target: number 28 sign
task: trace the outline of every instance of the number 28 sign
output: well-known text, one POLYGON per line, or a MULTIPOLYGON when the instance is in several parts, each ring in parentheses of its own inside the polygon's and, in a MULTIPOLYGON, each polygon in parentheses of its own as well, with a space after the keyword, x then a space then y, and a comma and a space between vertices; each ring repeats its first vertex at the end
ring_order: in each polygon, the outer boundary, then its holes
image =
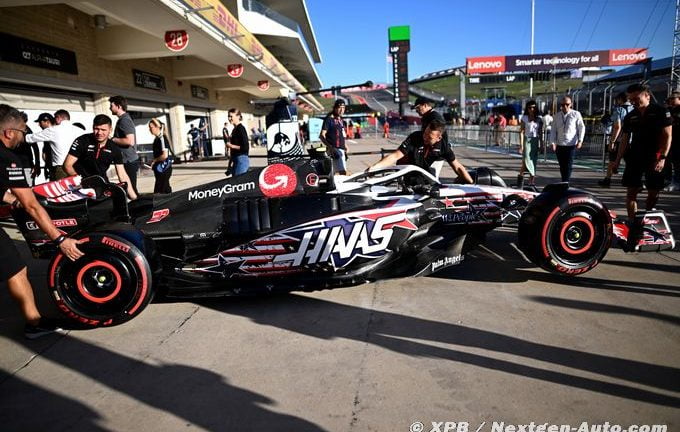
POLYGON ((175 52, 179 52, 185 49, 188 45, 189 38, 188 33, 184 30, 173 30, 165 32, 165 43, 167 48, 175 52))

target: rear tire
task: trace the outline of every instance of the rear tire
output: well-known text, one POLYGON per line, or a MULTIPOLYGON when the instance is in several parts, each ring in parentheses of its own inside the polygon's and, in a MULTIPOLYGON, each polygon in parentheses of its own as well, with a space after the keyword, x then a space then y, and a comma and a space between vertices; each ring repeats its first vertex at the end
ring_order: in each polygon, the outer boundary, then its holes
POLYGON ((559 190, 553 189, 545 192, 530 203, 520 220, 518 233, 520 248, 530 260, 544 269, 559 274, 574 276, 591 270, 603 259, 611 244, 612 236, 612 224, 608 209, 598 200, 590 194, 576 190, 559 190))
POLYGON ((153 297, 152 274, 147 260, 142 252, 134 245, 121 237, 106 233, 90 233, 82 239, 83 243, 79 244, 79 249, 84 252, 84 257, 72 262, 60 252, 52 260, 49 266, 48 285, 58 308, 68 316, 86 326, 92 327, 116 325, 128 321, 140 313, 146 307, 153 297))

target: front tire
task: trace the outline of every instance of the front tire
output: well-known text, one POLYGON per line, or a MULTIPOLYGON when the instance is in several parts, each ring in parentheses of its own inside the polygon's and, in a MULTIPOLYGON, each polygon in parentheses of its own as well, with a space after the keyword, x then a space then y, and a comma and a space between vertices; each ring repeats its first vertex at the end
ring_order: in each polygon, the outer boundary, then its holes
POLYGON ((601 262, 609 248, 612 238, 612 224, 610 215, 604 204, 591 195, 582 191, 572 190, 551 190, 532 201, 520 220, 518 233, 520 248, 530 260, 544 269, 558 274, 574 276, 589 271, 601 262))
POLYGON ((142 252, 135 246, 123 238, 107 233, 91 233, 80 240, 84 242, 78 245, 85 256, 75 261, 71 261, 60 252, 52 260, 49 266, 48 286, 59 309, 71 318, 86 326, 92 327, 116 325, 128 321, 140 313, 146 307, 153 297, 152 282, 152 274, 147 260, 142 252))

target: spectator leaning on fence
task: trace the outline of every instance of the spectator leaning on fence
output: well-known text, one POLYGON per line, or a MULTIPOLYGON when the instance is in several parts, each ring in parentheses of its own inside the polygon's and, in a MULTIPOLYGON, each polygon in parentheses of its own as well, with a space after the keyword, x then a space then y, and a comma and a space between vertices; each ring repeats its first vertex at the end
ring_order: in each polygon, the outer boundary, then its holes
POLYGON ((611 127, 611 133, 608 144, 609 156, 609 161, 606 174, 604 178, 598 182, 599 185, 606 188, 610 187, 611 178, 614 173, 618 173, 618 170, 614 171, 613 166, 618 154, 619 145, 622 134, 621 135, 623 121, 625 117, 634 107, 629 103, 625 92, 621 92, 615 96, 615 106, 611 118, 612 122, 611 127))
POLYGON ((560 102, 560 111, 555 115, 550 135, 550 141, 553 150, 556 154, 560 169, 561 177, 561 182, 569 182, 571 177, 575 150, 581 148, 585 134, 585 126, 580 112, 571 109, 572 99, 568 96, 564 96, 560 102))
POLYGON ((637 210, 637 197, 643 186, 642 178, 644 175, 647 191, 646 210, 652 210, 658 201, 659 191, 663 188, 664 182, 663 170, 671 147, 672 131, 672 120, 669 110, 657 104, 650 103, 651 94, 648 86, 643 84, 633 84, 627 88, 628 98, 635 108, 625 118, 623 124, 623 135, 617 157, 613 168, 617 169, 623 157, 626 162, 622 182, 627 189, 626 204, 629 220, 633 221, 637 210))

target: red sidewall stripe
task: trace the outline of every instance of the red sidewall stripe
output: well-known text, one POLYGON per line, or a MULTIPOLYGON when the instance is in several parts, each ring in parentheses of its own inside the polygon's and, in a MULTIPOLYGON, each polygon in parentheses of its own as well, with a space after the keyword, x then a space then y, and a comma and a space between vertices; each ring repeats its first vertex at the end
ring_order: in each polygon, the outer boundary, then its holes
POLYGON ((561 210, 559 206, 552 211, 544 223, 542 231, 541 242, 542 250, 545 257, 549 257, 550 255, 548 251, 547 242, 547 234, 548 228, 552 220, 557 212, 561 210))
POLYGON ((137 310, 140 307, 146 296, 147 286, 148 282, 146 268, 144 258, 140 256, 135 257, 135 261, 137 265, 140 272, 141 278, 141 291, 138 299, 136 304, 129 311, 128 313, 131 317, 137 310))

